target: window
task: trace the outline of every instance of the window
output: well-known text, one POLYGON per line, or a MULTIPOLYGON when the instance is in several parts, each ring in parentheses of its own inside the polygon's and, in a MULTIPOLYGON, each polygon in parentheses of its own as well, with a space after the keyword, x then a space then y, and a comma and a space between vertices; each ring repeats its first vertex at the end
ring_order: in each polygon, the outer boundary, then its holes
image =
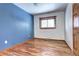
POLYGON ((79 17, 75 16, 77 17, 73 17, 75 18, 74 23, 74 27, 76 27, 74 28, 79 27, 79 17))
POLYGON ((40 29, 52 29, 56 28, 56 16, 51 16, 49 17, 44 17, 40 18, 40 29))

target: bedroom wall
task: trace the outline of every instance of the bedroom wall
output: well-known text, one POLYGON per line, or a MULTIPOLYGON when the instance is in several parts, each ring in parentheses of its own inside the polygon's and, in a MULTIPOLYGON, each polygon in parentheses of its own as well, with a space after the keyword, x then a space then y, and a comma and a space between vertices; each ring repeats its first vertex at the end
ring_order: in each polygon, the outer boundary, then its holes
POLYGON ((12 4, 0 4, 0 51, 13 46, 16 44, 21 43, 25 41, 33 38, 33 16, 23 10, 12 4))
POLYGON ((71 3, 69 4, 68 5, 66 9, 65 16, 65 27, 66 31, 65 29, 66 37, 66 39, 65 40, 71 49, 73 50, 73 21, 72 17, 73 19, 72 14, 72 9, 73 11, 72 6, 72 4, 71 3))
POLYGON ((57 12, 46 13, 44 14, 34 15, 34 37, 37 38, 43 38, 52 39, 56 40, 54 39, 59 40, 65 40, 64 34, 65 36, 64 29, 65 31, 64 26, 65 26, 64 21, 65 21, 64 16, 64 11, 59 11, 57 12), (56 29, 40 29, 39 24, 39 17, 45 17, 48 16, 46 17, 51 16, 56 16, 56 29))

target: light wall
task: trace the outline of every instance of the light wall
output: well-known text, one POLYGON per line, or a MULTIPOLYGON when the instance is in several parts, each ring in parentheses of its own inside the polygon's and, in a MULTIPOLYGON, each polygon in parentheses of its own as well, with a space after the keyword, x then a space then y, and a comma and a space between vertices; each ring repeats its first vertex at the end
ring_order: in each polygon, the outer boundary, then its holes
POLYGON ((34 15, 34 37, 37 38, 44 38, 53 39, 60 40, 64 40, 65 37, 64 36, 65 32, 64 34, 64 25, 65 27, 64 22, 64 11, 59 11, 61 12, 55 12, 43 14, 38 15, 34 15), (39 26, 39 17, 46 17, 47 16, 57 16, 56 21, 56 29, 40 29, 39 26))
POLYGON ((66 7, 65 18, 65 27, 66 31, 65 29, 66 39, 65 40, 71 49, 73 49, 73 23, 72 19, 73 21, 72 16, 72 12, 73 8, 72 10, 72 4, 68 4, 67 9, 66 7))

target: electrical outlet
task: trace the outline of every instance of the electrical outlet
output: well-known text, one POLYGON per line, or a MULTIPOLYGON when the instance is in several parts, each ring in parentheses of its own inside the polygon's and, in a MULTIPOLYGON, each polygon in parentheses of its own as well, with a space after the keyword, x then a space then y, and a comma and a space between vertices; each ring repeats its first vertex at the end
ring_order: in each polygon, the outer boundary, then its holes
POLYGON ((6 44, 9 42, 6 40, 3 42, 6 44))

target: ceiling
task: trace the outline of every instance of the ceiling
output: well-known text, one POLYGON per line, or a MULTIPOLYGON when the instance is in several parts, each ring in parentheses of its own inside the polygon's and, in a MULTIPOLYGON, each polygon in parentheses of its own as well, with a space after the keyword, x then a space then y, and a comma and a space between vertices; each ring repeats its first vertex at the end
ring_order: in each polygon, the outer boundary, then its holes
POLYGON ((66 9, 67 3, 14 3, 14 4, 27 12, 31 14, 37 14, 49 12, 56 11, 62 11, 63 10, 64 11, 66 9))

